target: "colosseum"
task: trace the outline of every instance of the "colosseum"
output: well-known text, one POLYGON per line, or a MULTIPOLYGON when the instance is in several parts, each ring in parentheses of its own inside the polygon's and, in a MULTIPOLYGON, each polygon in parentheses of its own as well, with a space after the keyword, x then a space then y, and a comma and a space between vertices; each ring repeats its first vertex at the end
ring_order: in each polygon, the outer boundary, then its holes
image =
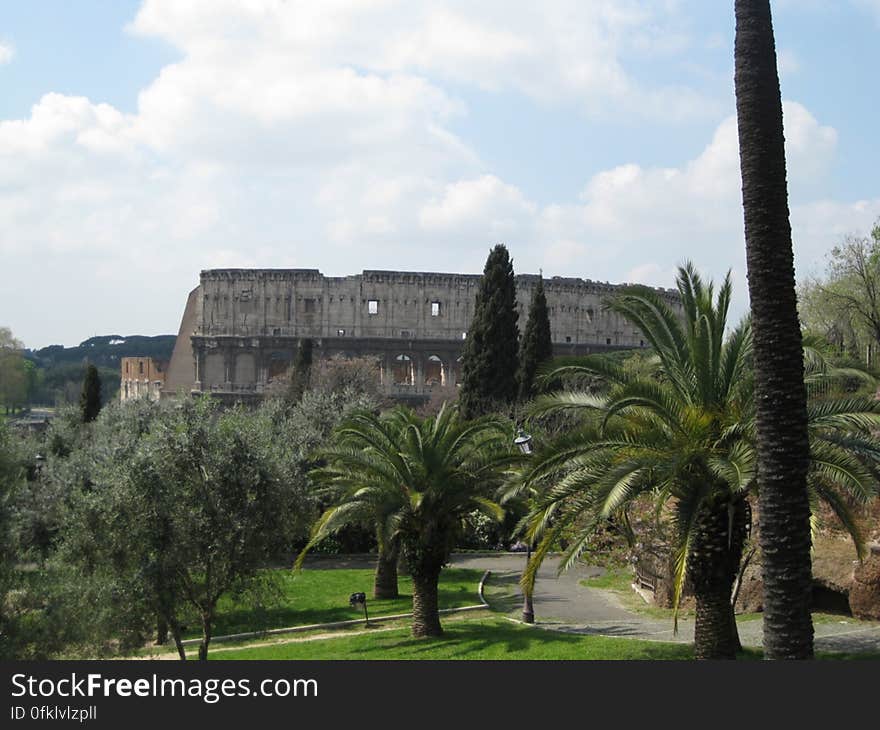
MULTIPOLYGON (((436 388, 455 387, 460 380, 462 347, 472 319, 480 275, 369 270, 347 277, 328 277, 313 269, 220 269, 202 271, 199 285, 189 295, 162 393, 210 393, 229 399, 258 398, 289 370, 300 338, 312 338, 316 358, 336 355, 375 357, 379 365, 377 374, 386 394, 400 398, 427 398, 436 388)), ((603 302, 619 286, 577 278, 544 278, 555 353, 559 355, 645 347, 644 336, 616 314, 603 309, 603 302)), ((524 327, 532 294, 540 275, 516 275, 520 329, 524 327)), ((678 307, 678 293, 671 290, 657 289, 662 296, 678 307)))

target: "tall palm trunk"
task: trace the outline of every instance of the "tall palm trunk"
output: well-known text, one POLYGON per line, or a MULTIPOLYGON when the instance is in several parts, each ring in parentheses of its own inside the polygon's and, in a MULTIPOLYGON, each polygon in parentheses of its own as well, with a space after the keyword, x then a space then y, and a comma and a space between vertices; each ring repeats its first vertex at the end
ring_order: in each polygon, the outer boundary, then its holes
POLYGON ((413 612, 412 635, 418 637, 441 636, 443 632, 439 619, 438 586, 440 573, 446 560, 441 547, 429 541, 416 540, 403 545, 412 578, 413 586, 413 612))
POLYGON ((701 511, 695 527, 692 547, 688 559, 688 576, 693 586, 696 606, 694 651, 696 659, 735 659, 739 644, 731 603, 732 589, 737 573, 746 536, 747 512, 743 498, 730 499, 720 495, 711 500, 701 511))
POLYGON ((374 599, 395 599, 399 597, 398 580, 398 570, 399 550, 395 540, 390 547, 380 548, 377 561, 374 584, 374 599))
POLYGON ((763 559, 764 609, 764 649, 766 658, 810 658, 813 654, 813 631, 810 609, 811 575, 809 509, 806 486, 809 452, 801 336, 797 312, 787 191, 781 101, 769 0, 735 0, 736 26, 735 57, 735 79, 748 275, 752 317, 756 407, 760 537, 763 559))
POLYGON ((439 565, 435 571, 422 571, 413 574, 413 612, 412 635, 416 637, 422 637, 441 636, 443 632, 439 618, 438 595, 438 585, 440 570, 439 565))

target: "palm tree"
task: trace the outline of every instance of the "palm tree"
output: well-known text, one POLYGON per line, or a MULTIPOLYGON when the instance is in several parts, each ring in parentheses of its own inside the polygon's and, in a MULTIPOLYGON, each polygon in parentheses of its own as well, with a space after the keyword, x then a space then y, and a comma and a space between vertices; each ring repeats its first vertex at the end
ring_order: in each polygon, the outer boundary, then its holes
POLYGON ((325 465, 312 473, 318 481, 339 490, 340 498, 317 526, 312 540, 351 521, 374 520, 381 545, 400 545, 413 581, 413 635, 418 637, 442 635, 438 609, 438 581, 442 567, 447 563, 456 539, 471 512, 478 511, 500 521, 504 511, 491 497, 503 480, 503 469, 515 460, 512 431, 504 422, 488 419, 466 422, 459 419, 456 410, 444 405, 436 416, 422 418, 402 406, 383 416, 367 413, 356 414, 334 432, 333 445, 318 453, 325 465))
POLYGON ((782 108, 769 0, 736 0, 735 80, 748 276, 753 328, 758 441, 757 450, 764 591, 764 649, 766 659, 813 657, 813 630, 810 608, 812 576, 811 563, 810 507, 807 486, 809 447, 800 329, 798 320, 787 190, 782 108))
MULTIPOLYGON (((310 539, 295 561, 294 570, 300 570, 309 551, 319 543, 344 527, 351 525, 366 525, 375 530, 378 550, 373 592, 374 599, 395 599, 399 597, 398 579, 399 541, 396 535, 390 533, 389 518, 400 508, 400 499, 393 492, 376 489, 362 489, 358 485, 347 489, 325 470, 316 470, 309 475, 316 481, 329 483, 338 503, 325 511, 312 528, 310 539)), ((361 416, 355 415, 350 422, 358 421, 361 416)))
MULTIPOLYGON (((632 286, 608 304, 645 334, 656 355, 656 377, 615 365, 603 356, 587 356, 553 369, 547 377, 584 374, 601 376, 611 386, 605 395, 568 391, 538 398, 530 408, 531 417, 571 410, 585 414, 583 426, 538 450, 521 485, 540 494, 529 517, 529 534, 540 541, 523 582, 530 589, 538 566, 562 533, 574 529, 577 536, 562 555, 561 570, 573 564, 588 545, 596 529, 640 497, 649 494, 671 518, 675 534, 675 608, 687 575, 696 599, 695 653, 698 658, 734 658, 738 644, 730 598, 750 520, 749 496, 755 489, 755 408, 750 363, 753 336, 747 319, 724 338, 731 288, 729 274, 715 296, 712 284, 706 286, 690 264, 679 269, 677 282, 683 306, 682 319, 651 289, 632 286)), ((811 434, 815 446, 810 485, 816 498, 828 502, 861 545, 861 539, 840 487, 864 502, 872 496, 877 482, 872 465, 880 462, 880 449, 867 430, 880 422, 880 405, 871 398, 819 400, 811 409, 811 434)), ((834 374, 818 370, 811 377, 820 382, 834 374)))

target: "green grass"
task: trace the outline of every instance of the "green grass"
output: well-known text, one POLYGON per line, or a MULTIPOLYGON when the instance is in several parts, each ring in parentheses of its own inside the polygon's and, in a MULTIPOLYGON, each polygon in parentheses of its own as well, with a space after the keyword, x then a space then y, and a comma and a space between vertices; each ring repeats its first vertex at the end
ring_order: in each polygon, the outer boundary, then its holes
MULTIPOLYGON (((586 660, 688 660, 693 658, 692 646, 688 644, 563 633, 517 624, 496 616, 472 617, 465 616, 453 617, 443 617, 444 635, 438 638, 418 639, 412 637, 408 626, 385 631, 378 625, 364 633, 310 641, 278 642, 270 645, 222 651, 218 644, 208 656, 213 660, 329 660, 340 659, 363 660, 536 660, 559 661, 586 660)), ((879 653, 861 653, 857 654, 820 652, 816 658, 826 660, 856 660, 880 658, 879 653)), ((753 661, 762 659, 761 649, 747 648, 738 656, 739 660, 753 661)))
MULTIPOLYGON (((672 621, 673 613, 672 609, 663 608, 647 603, 632 589, 633 575, 629 569, 613 569, 600 576, 586 579, 579 582, 582 586, 614 592, 622 607, 632 612, 648 618, 672 621)), ((678 616, 683 619, 692 617, 693 611, 681 609, 678 616)))
MULTIPOLYGON (((400 598, 393 600, 372 600, 373 571, 368 569, 336 569, 324 570, 308 568, 298 573, 283 569, 274 571, 280 593, 262 605, 228 596, 221 598, 213 634, 217 636, 277 628, 359 619, 363 617, 362 609, 352 609, 348 603, 349 594, 363 591, 368 595, 367 606, 370 618, 412 612, 412 586, 410 577, 399 576, 400 598)), ((441 572, 438 597, 440 608, 455 608, 479 603, 478 585, 483 573, 479 570, 451 568, 441 572)), ((194 628, 186 633, 185 638, 196 638, 201 634, 194 628)))
POLYGON ((590 578, 580 581, 580 584, 587 587, 620 591, 628 591, 632 592, 631 585, 633 581, 633 577, 630 571, 620 570, 610 570, 600 576, 590 578))
POLYGON ((692 649, 689 645, 569 634, 522 626, 497 617, 488 617, 479 619, 453 620, 441 618, 445 632, 441 638, 414 639, 407 628, 316 641, 278 644, 208 654, 212 659, 293 660, 325 659, 394 660, 576 660, 599 659, 692 659, 692 649))

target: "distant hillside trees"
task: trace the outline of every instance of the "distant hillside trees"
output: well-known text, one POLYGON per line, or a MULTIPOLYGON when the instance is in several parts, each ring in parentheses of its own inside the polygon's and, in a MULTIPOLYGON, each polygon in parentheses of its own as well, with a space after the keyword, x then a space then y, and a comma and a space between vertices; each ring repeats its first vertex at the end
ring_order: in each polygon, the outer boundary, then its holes
POLYGON ((29 387, 28 400, 29 404, 54 405, 78 402, 86 364, 96 365, 102 384, 104 403, 117 398, 120 378, 120 362, 123 357, 149 357, 158 361, 169 361, 177 337, 170 335, 150 336, 132 335, 128 336, 106 335, 89 338, 75 347, 54 345, 34 350, 24 349, 23 354, 26 361, 32 364, 29 368, 29 387))

